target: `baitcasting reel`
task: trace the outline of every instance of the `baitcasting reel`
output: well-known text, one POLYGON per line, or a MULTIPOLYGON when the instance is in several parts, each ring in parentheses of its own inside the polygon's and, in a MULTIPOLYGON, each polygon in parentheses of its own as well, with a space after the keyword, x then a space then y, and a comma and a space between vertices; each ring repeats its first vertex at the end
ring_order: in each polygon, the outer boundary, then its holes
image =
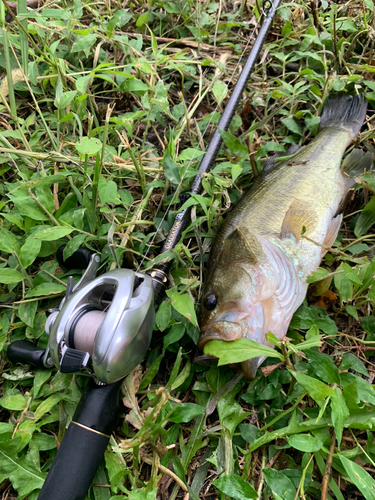
POLYGON ((110 384, 123 378, 142 361, 148 349, 154 324, 153 286, 151 277, 126 269, 115 269, 95 278, 101 259, 96 253, 90 256, 89 264, 80 281, 74 286, 72 277, 68 285, 66 295, 57 309, 52 310, 45 327, 49 340, 43 360, 44 367, 54 365, 64 373, 71 373, 84 370, 104 384, 110 384))
POLYGON ((96 277, 100 262, 100 256, 84 248, 79 249, 69 259, 63 261, 63 247, 58 250, 58 259, 61 264, 71 269, 86 268, 81 280, 75 285, 71 276, 66 291, 66 295, 58 308, 51 310, 44 329, 49 336, 47 350, 41 349, 34 344, 24 340, 13 342, 8 348, 8 359, 12 362, 24 362, 40 368, 55 366, 63 373, 71 373, 83 371, 95 378, 98 383, 111 384, 122 379, 142 361, 149 347, 155 318, 153 284, 152 277, 126 269, 117 269, 96 277))

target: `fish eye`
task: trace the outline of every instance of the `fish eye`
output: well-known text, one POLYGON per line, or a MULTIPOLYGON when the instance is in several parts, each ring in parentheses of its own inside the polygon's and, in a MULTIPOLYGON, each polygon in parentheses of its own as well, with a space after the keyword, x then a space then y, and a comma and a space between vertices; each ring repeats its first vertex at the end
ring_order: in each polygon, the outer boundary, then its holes
POLYGON ((208 310, 214 310, 217 304, 217 299, 215 295, 213 294, 208 294, 204 299, 204 307, 208 310))

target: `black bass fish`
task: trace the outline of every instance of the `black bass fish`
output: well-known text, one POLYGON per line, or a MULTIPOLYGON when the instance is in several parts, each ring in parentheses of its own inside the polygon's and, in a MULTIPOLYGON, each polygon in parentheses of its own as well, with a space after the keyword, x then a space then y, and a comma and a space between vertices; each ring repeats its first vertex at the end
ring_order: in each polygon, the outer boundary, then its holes
MULTIPOLYGON (((353 98, 349 96, 332 97, 326 103, 321 118, 319 132, 311 143, 286 160, 268 162, 264 169, 251 188, 228 214, 216 237, 209 259, 209 268, 201 303, 201 336, 198 346, 201 350, 210 339, 232 341, 241 338, 247 338, 271 346, 266 340, 266 336, 270 331, 280 339, 285 336, 293 314, 305 298, 307 287, 306 278, 317 269, 327 249, 335 242, 342 220, 342 215, 337 215, 340 203, 348 190, 355 184, 354 178, 365 170, 370 170, 373 162, 371 153, 364 154, 361 150, 354 150, 340 167, 344 152, 357 135, 365 119, 367 106, 363 94, 353 98)), ((265 358, 256 358, 242 363, 242 370, 248 379, 254 378, 258 367, 265 358)))

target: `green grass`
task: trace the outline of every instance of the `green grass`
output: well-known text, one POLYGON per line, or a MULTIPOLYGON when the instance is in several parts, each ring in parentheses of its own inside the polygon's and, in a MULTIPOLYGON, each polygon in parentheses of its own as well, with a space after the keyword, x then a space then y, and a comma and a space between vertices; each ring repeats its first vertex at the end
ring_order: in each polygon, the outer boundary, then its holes
MULTIPOLYGON (((97 500, 124 498, 148 500, 185 498, 213 500, 256 498, 283 500, 375 498, 375 444, 374 348, 375 344, 373 230, 375 221, 374 180, 370 173, 349 199, 338 240, 313 277, 306 302, 294 315, 286 343, 276 346, 277 359, 270 358, 251 384, 238 377, 228 366, 204 368, 193 363, 199 333, 192 310, 198 302, 209 246, 226 211, 239 197, 273 151, 286 151, 291 144, 306 144, 316 134, 323 102, 331 92, 366 92, 369 103, 368 119, 355 146, 375 153, 373 122, 375 99, 374 9, 372 0, 335 3, 324 0, 314 9, 315 2, 283 3, 230 128, 230 133, 212 171, 203 177, 203 194, 192 199, 193 217, 182 241, 168 257, 173 260, 170 291, 157 313, 155 334, 143 365, 128 377, 122 388, 128 402, 88 497, 97 500)), ((3 497, 35 500, 87 380, 81 376, 10 365, 5 354, 9 342, 27 338, 44 348, 48 342, 44 327, 49 308, 56 306, 63 296, 69 275, 59 268, 55 256, 60 244, 69 243, 65 258, 81 245, 100 253, 103 273, 115 265, 114 255, 125 267, 150 268, 180 206, 178 195, 186 191, 198 164, 192 153, 204 150, 227 99, 222 100, 223 84, 228 82, 260 14, 256 2, 240 2, 191 0, 134 2, 85 2, 74 0, 73 4, 50 3, 6 23, 4 5, 0 3, 0 69, 10 89, 8 98, 0 100, 0 303, 0 349, 2 356, 0 408, 0 490, 3 497), (28 76, 11 86, 11 74, 15 68, 28 76)))

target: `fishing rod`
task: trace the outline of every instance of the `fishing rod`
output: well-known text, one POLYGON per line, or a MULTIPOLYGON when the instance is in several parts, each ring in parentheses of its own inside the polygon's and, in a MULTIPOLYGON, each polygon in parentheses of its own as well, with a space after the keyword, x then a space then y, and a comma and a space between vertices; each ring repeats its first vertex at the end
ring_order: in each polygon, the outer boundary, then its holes
MULTIPOLYGON (((160 303, 168 286, 168 274, 171 262, 161 263, 145 275, 128 269, 116 269, 96 277, 100 262, 100 255, 80 247, 69 259, 63 259, 63 247, 56 254, 60 265, 69 269, 86 269, 77 285, 70 277, 64 298, 58 307, 50 311, 45 328, 49 341, 45 350, 27 341, 17 341, 9 345, 7 353, 8 359, 14 363, 26 363, 38 368, 50 368, 55 365, 62 373, 81 373, 90 377, 90 381, 83 393, 72 420, 65 434, 38 498, 40 500, 84 500, 101 461, 117 422, 119 411, 119 391, 124 378, 144 359, 151 340, 156 308, 160 303)), ((222 142, 219 130, 227 130, 262 47, 271 24, 281 0, 263 0, 263 23, 216 130, 202 159, 190 190, 191 196, 201 191, 202 177, 212 166, 222 142)), ((162 249, 162 254, 168 252, 177 245, 189 220, 191 209, 187 208, 178 213, 162 249)))
MULTIPOLYGON (((246 61, 211 140, 204 155, 203 156, 198 168, 198 173, 194 178, 189 191, 190 196, 198 194, 201 190, 203 175, 208 172, 212 167, 223 141, 220 131, 227 131, 244 90, 256 63, 278 7, 282 0, 264 0, 262 7, 263 19, 261 27, 246 61)), ((179 212, 176 216, 160 254, 170 251, 179 243, 183 232, 189 223, 191 211, 191 206, 179 212)), ((157 306, 162 302, 165 292, 168 287, 168 275, 172 261, 167 261, 154 267, 151 273, 152 278, 154 281, 154 289, 155 295, 154 302, 157 306)))

